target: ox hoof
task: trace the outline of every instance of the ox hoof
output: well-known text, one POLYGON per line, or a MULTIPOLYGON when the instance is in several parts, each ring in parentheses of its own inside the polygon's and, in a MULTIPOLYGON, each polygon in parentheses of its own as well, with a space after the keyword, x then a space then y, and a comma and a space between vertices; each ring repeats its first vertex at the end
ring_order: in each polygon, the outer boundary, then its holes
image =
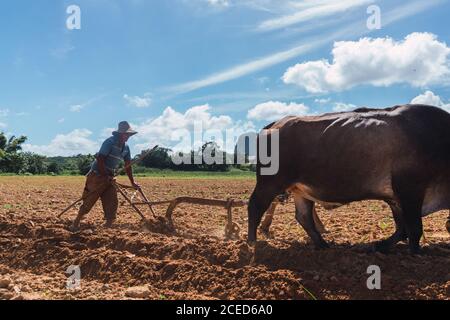
POLYGON ((411 248, 410 246, 409 251, 410 255, 423 255, 424 253, 424 251, 420 246, 418 247, 411 248))
POLYGON ((71 233, 76 233, 80 232, 81 228, 80 225, 72 224, 68 227, 68 231, 73 232, 71 233))
POLYGON ((270 230, 260 229, 261 234, 267 239, 273 239, 274 237, 272 233, 271 234, 270 230))
POLYGON ((315 249, 318 250, 329 249, 330 247, 330 246, 327 242, 323 240, 324 241, 322 241, 315 243, 314 244, 315 249))

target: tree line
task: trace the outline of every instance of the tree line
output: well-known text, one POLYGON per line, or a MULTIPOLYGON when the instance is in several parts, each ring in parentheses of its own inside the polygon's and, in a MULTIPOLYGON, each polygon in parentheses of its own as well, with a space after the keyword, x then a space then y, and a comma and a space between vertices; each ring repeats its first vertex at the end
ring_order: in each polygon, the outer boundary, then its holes
POLYGON ((94 158, 92 155, 80 155, 72 157, 61 157, 51 158, 29 152, 22 152, 22 146, 27 140, 27 136, 19 136, 21 137, 12 136, 8 139, 4 133, 0 132, 0 173, 29 174, 35 175, 44 174, 53 174, 57 175, 66 172, 73 174, 83 174, 87 173, 94 158))
MULTIPOLYGON (((27 141, 27 136, 22 136, 18 137, 14 136, 7 138, 5 134, 0 131, 0 173, 4 173, 38 175, 46 174, 55 175, 65 174, 72 175, 85 175, 89 172, 91 165, 95 158, 94 155, 80 155, 69 157, 47 157, 29 152, 24 152, 22 149, 23 144, 27 141)), ((213 142, 208 142, 198 149, 187 154, 177 153, 180 157, 191 158, 191 163, 187 163, 176 165, 172 160, 173 151, 167 148, 159 147, 150 154, 143 157, 135 169, 138 172, 144 172, 148 169, 168 169, 176 171, 196 171, 225 172, 229 171, 233 168, 249 171, 254 171, 255 167, 251 165, 241 164, 242 165, 227 164, 226 158, 236 160, 237 157, 236 152, 231 154, 221 151, 219 146, 213 142), (206 150, 212 156, 218 155, 222 152, 223 159, 222 163, 206 164, 204 160, 195 165, 195 159, 201 158, 206 150)), ((135 159, 140 158, 149 151, 143 150, 141 154, 136 156, 135 159)), ((249 155, 245 155, 247 161, 249 155)))

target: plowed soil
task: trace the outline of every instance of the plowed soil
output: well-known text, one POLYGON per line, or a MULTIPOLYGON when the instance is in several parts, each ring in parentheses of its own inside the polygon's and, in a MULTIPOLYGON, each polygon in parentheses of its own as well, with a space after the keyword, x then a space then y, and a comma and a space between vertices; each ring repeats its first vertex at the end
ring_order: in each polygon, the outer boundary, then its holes
MULTIPOLYGON (((58 213, 82 194, 84 178, 38 177, 0 177, 0 299, 125 299, 141 297, 147 299, 450 299, 450 237, 444 226, 449 212, 441 212, 424 218, 425 238, 423 242, 424 251, 422 255, 410 256, 406 244, 401 243, 388 255, 368 252, 364 245, 389 236, 395 228, 389 208, 381 202, 360 202, 330 212, 318 207, 318 213, 329 232, 324 237, 333 245, 327 250, 315 250, 294 217, 294 206, 292 202, 278 208, 270 240, 260 235, 260 240, 253 248, 245 242, 247 223, 246 207, 234 209, 234 220, 241 228, 240 240, 227 241, 224 237, 226 209, 183 204, 173 213, 177 233, 169 233, 160 220, 152 228, 146 228, 132 209, 125 205, 120 207, 117 223, 112 229, 104 229, 101 206, 97 205, 82 225, 81 231, 74 233, 68 229, 77 212, 73 209, 60 219, 56 218, 58 213), (81 288, 73 290, 66 289, 67 269, 71 264, 81 267, 81 288), (366 283, 369 276, 367 269, 372 264, 381 268, 381 290, 369 290, 366 283)), ((143 179, 139 180, 151 200, 164 200, 182 196, 190 196, 217 199, 248 199, 256 181, 250 179, 143 179)), ((166 207, 160 206, 155 208, 158 216, 164 217, 166 207)), ((141 207, 147 216, 152 217, 147 207, 141 207)))

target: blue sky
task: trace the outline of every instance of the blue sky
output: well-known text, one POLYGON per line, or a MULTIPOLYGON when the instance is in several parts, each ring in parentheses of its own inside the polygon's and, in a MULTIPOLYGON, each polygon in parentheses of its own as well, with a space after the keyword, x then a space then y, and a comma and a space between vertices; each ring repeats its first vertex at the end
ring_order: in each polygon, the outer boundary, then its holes
POLYGON ((101 142, 121 120, 128 120, 141 132, 131 142, 134 152, 157 143, 172 147, 179 144, 170 135, 177 129, 191 130, 195 121, 202 121, 204 129, 233 130, 240 132, 258 129, 273 120, 289 114, 307 115, 333 111, 344 111, 356 106, 382 107, 412 102, 427 103, 449 109, 449 37, 448 18, 450 2, 445 0, 413 1, 297 0, 89 0, 67 1, 45 0, 2 1, 0 5, 0 129, 8 134, 23 134, 29 137, 25 150, 51 155, 65 155, 95 152, 101 142), (74 4, 81 8, 81 30, 67 30, 67 7, 74 4), (366 23, 368 17, 367 8, 375 3, 381 10, 381 30, 368 30, 366 23))

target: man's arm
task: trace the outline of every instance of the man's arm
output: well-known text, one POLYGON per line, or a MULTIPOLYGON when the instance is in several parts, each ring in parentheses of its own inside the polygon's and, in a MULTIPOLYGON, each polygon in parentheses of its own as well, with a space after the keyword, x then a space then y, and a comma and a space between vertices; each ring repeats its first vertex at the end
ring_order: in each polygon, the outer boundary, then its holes
POLYGON ((141 188, 140 187, 136 182, 135 184, 133 173, 131 160, 126 160, 125 163, 125 169, 128 177, 133 187, 137 188, 141 188))
POLYGON ((127 146, 126 145, 127 150, 126 154, 124 158, 125 164, 125 170, 129 179, 131 183, 131 185, 137 189, 141 188, 140 187, 134 180, 133 172, 132 167, 132 161, 130 148, 127 146))
POLYGON ((106 159, 108 155, 109 155, 111 151, 112 145, 111 139, 108 139, 104 141, 98 154, 96 155, 97 165, 100 176, 107 177, 108 173, 106 167, 106 159))
POLYGON ((107 176, 106 166, 105 163, 106 157, 104 155, 98 154, 96 158, 99 172, 100 176, 107 176))

